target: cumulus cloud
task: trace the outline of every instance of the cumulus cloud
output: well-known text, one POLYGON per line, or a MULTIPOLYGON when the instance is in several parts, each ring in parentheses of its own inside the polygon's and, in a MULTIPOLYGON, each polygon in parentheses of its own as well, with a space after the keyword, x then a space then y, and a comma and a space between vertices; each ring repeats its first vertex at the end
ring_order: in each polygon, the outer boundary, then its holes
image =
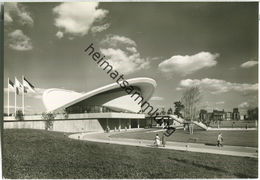
POLYGON ((214 104, 218 105, 222 105, 226 103, 223 101, 219 101, 214 104))
POLYGON ((56 33, 56 35, 59 39, 63 38, 64 35, 63 32, 59 31, 56 33))
POLYGON ((186 75, 191 74, 201 69, 211 67, 216 65, 217 63, 216 58, 220 55, 216 54, 212 54, 208 52, 201 52, 194 55, 188 56, 190 55, 181 56, 183 55, 177 55, 165 60, 159 64, 159 70, 164 73, 171 74, 175 74, 186 75))
POLYGON ((149 62, 147 59, 141 58, 139 53, 136 53, 128 54, 124 51, 120 49, 109 48, 107 49, 100 49, 103 54, 108 58, 108 62, 112 65, 114 69, 119 71, 120 73, 129 74, 130 74, 139 70, 148 68, 149 66, 149 62))
POLYGON ((9 24, 13 22, 15 20, 21 24, 24 25, 26 24, 32 26, 34 22, 33 19, 30 14, 26 9, 25 6, 20 3, 14 2, 6 2, 4 6, 4 17, 5 23, 9 24))
POLYGON ((9 47, 15 50, 20 51, 27 51, 33 49, 32 43, 30 38, 24 34, 22 30, 18 29, 8 34, 9 40, 9 47))
MULTIPOLYGON (((64 2, 54 8, 53 11, 56 16, 55 21, 55 26, 65 33, 71 34, 72 35, 83 36, 87 34, 90 30, 94 23, 94 22, 98 22, 102 20, 108 13, 108 11, 103 9, 98 9, 99 2, 64 2)), ((99 29, 100 31, 100 26, 99 29)))
POLYGON ((238 105, 238 107, 242 109, 246 109, 250 107, 249 103, 248 102, 244 102, 238 105))
POLYGON ((108 45, 116 47, 119 45, 125 45, 136 46, 135 40, 134 42, 133 40, 129 38, 124 36, 114 35, 107 35, 106 38, 101 41, 101 45, 102 44, 108 45))
POLYGON ((181 90, 188 87, 198 86, 203 90, 208 91, 212 94, 216 94, 221 93, 232 91, 242 92, 249 91, 258 91, 258 83, 254 84, 238 83, 234 83, 228 82, 224 80, 214 79, 205 78, 200 80, 198 79, 189 79, 181 80, 178 88, 177 89, 177 90, 181 90))
POLYGON ((138 52, 136 48, 134 47, 126 47, 126 50, 130 51, 128 52, 137 53, 138 52))
POLYGON ((109 28, 110 26, 110 24, 106 23, 106 24, 95 26, 94 25, 91 29, 91 32, 95 34, 96 33, 101 32, 109 28))
POLYGON ((240 65, 240 67, 245 68, 249 68, 257 65, 258 63, 258 61, 248 61, 240 65))
POLYGON ((114 35, 116 36, 108 36, 103 40, 101 41, 101 45, 106 47, 107 48, 102 48, 100 49, 101 53, 105 55, 108 60, 107 61, 112 65, 114 69, 119 71, 121 73, 126 74, 130 74, 142 69, 146 69, 149 68, 150 64, 148 59, 146 58, 142 58, 140 54, 137 50, 135 41, 127 37, 114 35))
POLYGON ((153 96, 150 100, 155 101, 161 101, 165 99, 162 97, 157 96, 153 96))

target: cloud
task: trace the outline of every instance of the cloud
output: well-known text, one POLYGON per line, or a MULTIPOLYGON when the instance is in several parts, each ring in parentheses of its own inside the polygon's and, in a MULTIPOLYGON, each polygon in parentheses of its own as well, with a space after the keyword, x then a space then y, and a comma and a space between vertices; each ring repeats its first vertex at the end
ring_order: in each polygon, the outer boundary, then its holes
POLYGON ((117 47, 119 45, 125 45, 136 46, 135 40, 134 42, 133 40, 129 38, 124 36, 112 35, 107 35, 106 38, 101 41, 101 44, 103 44, 112 46, 117 47))
POLYGON ((104 31, 105 30, 109 28, 110 26, 111 25, 107 23, 102 25, 96 26, 94 26, 91 28, 91 32, 95 34, 95 33, 104 31))
POLYGON ((242 109, 246 109, 250 107, 249 103, 248 102, 244 102, 238 105, 238 107, 242 109))
POLYGON ((78 36, 83 36, 87 34, 95 22, 98 22, 105 18, 108 13, 108 11, 103 9, 98 9, 99 2, 64 2, 54 8, 53 11, 56 16, 55 21, 55 26, 65 33, 78 36))
POLYGON ((219 101, 214 104, 218 105, 222 105, 226 103, 223 101, 219 101))
POLYGON ((114 69, 119 71, 120 73, 129 74, 130 74, 142 69, 147 69, 149 66, 149 62, 147 59, 141 58, 139 53, 136 53, 128 54, 124 51, 120 49, 117 49, 109 48, 107 49, 100 49, 101 51, 108 59, 107 61, 112 65, 114 69))
POLYGON ((205 68, 211 67, 216 65, 217 63, 216 58, 220 55, 218 54, 212 54, 208 52, 201 52, 191 56, 187 55, 184 56, 180 55, 173 56, 169 59, 167 59, 162 62, 158 65, 161 72, 168 74, 179 74, 184 76, 190 74, 194 73, 194 72, 199 70, 205 68))
POLYGON ((254 84, 238 83, 234 83, 228 82, 224 80, 214 79, 205 78, 200 80, 196 79, 189 79, 181 80, 178 88, 177 89, 177 90, 181 90, 185 88, 195 86, 199 86, 202 90, 210 92, 212 94, 224 93, 227 92, 232 91, 243 92, 243 93, 246 91, 258 91, 258 83, 254 84))
POLYGON ((9 40, 9 47, 15 50, 20 51, 27 51, 33 49, 32 43, 30 38, 24 34, 22 30, 18 29, 8 34, 9 40))
POLYGON ((126 51, 127 50, 132 53, 137 53, 138 52, 136 48, 134 47, 126 47, 126 51))
POLYGON ((245 68, 249 68, 254 66, 258 64, 258 61, 248 61, 240 65, 240 67, 245 68))
POLYGON ((9 13, 5 12, 7 13, 4 13, 4 20, 6 23, 10 23, 13 22, 13 18, 11 17, 9 13))
POLYGON ((148 58, 152 61, 159 61, 160 59, 160 61, 164 59, 161 55, 160 57, 154 57, 148 58))
POLYGON ((59 31, 56 33, 56 35, 59 39, 63 38, 64 35, 63 32, 59 31))
POLYGON ((13 2, 6 2, 4 5, 4 17, 5 23, 9 24, 13 22, 14 20, 18 22, 23 25, 28 25, 32 26, 34 22, 33 19, 30 14, 26 9, 21 3, 13 2))
POLYGON ((150 100, 155 101, 161 101, 165 99, 162 97, 157 96, 153 96, 150 100))
POLYGON ((106 48, 102 48, 100 49, 101 53, 105 55, 108 60, 107 61, 112 65, 115 70, 117 70, 121 73, 125 74, 129 74, 133 73, 142 69, 146 69, 150 67, 150 64, 148 58, 142 58, 140 54, 137 50, 135 41, 127 37, 120 36, 114 35, 116 36, 108 36, 103 40, 99 43, 103 46, 106 46, 106 48))

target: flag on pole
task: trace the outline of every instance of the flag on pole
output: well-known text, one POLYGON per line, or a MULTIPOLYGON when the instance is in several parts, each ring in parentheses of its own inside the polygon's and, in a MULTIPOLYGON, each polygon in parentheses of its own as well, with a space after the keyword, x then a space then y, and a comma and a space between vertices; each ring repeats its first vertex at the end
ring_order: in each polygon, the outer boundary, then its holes
POLYGON ((9 88, 14 89, 15 89, 14 83, 9 79, 8 86, 9 88))
POLYGON ((18 96, 21 90, 22 93, 23 89, 23 86, 17 79, 16 77, 15 79, 15 84, 14 84, 16 89, 16 93, 18 96))
POLYGON ((23 79, 24 93, 27 93, 29 91, 35 93, 34 86, 24 77, 23 79))

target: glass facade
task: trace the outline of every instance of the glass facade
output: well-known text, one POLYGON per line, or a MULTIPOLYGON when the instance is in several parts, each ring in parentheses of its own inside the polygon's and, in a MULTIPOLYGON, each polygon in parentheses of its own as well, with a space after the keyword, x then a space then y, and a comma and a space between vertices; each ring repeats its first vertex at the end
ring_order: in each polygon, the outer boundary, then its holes
POLYGON ((114 111, 108 108, 103 106, 93 105, 77 105, 73 106, 66 108, 66 112, 70 114, 83 113, 98 113, 113 112, 117 112, 115 111, 114 111))
MULTIPOLYGON (((129 111, 125 110, 119 110, 119 108, 110 108, 102 106, 105 103, 113 100, 113 99, 121 97, 127 95, 125 91, 124 91, 120 88, 116 89, 115 89, 101 93, 81 101, 71 106, 66 108, 66 112, 70 114, 87 113, 97 113, 116 112, 126 112, 130 113, 129 111)), ((140 93, 140 89, 138 87, 134 87, 135 89, 135 91, 139 91, 140 93)), ((134 99, 137 97, 134 97, 133 100, 134 102, 134 99)))

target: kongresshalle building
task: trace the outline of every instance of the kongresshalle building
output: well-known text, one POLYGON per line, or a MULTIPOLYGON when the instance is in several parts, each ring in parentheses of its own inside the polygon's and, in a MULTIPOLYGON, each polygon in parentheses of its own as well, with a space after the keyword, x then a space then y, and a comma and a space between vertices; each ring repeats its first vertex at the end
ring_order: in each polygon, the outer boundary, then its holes
MULTIPOLYGON (((101 131, 112 130, 120 131, 121 130, 126 130, 136 128, 142 128, 148 125, 145 119, 145 115, 142 110, 141 104, 133 98, 132 94, 127 94, 116 82, 91 91, 86 93, 80 93, 73 91, 61 89, 49 89, 44 92, 42 97, 43 103, 48 112, 56 114, 55 118, 50 129, 54 131, 71 132, 101 131)), ((25 115, 23 121, 18 121, 13 117, 4 117, 4 128, 21 128, 44 129, 46 128, 46 122, 41 115, 25 115)), ((129 85, 133 86, 138 93, 140 93, 142 100, 147 102, 153 95, 156 85, 155 80, 148 78, 135 78, 127 80, 129 85)))

